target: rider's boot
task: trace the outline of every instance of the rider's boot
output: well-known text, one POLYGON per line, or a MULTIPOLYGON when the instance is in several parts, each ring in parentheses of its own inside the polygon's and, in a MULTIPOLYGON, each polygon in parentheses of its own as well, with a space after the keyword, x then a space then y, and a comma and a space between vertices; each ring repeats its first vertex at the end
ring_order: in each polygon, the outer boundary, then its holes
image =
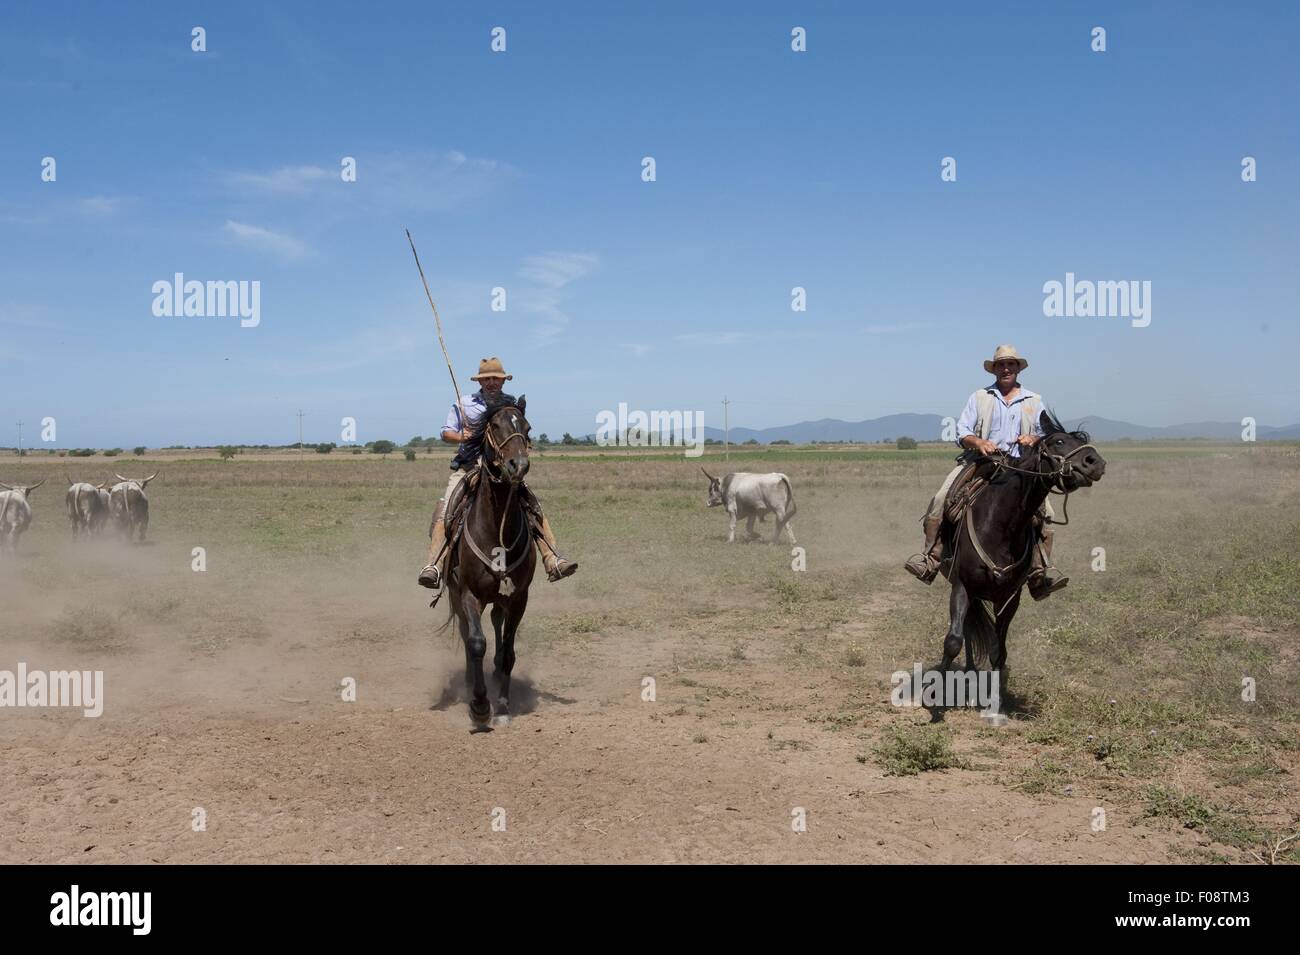
POLYGON ((577 563, 561 556, 558 552, 556 541, 548 520, 544 514, 539 514, 536 523, 538 542, 538 548, 549 581, 554 582, 571 575, 579 568, 577 563))
POLYGON ((1068 577, 1057 576, 1051 562, 1051 555, 1054 533, 1050 528, 1044 526, 1041 531, 1040 542, 1033 548, 1030 573, 1028 579, 1028 588, 1034 600, 1039 601, 1046 599, 1051 594, 1064 588, 1068 582, 1068 577))
POLYGON ((936 518, 928 516, 924 519, 923 528, 925 537, 922 552, 910 558, 905 564, 905 569, 926 584, 932 583, 939 571, 942 552, 942 543, 940 536, 943 519, 942 514, 936 518))
POLYGON ((441 578, 440 559, 446 538, 445 518, 446 504, 445 500, 439 500, 435 514, 431 531, 431 540, 427 556, 427 562, 418 577, 418 583, 422 586, 437 591, 441 589, 441 578))

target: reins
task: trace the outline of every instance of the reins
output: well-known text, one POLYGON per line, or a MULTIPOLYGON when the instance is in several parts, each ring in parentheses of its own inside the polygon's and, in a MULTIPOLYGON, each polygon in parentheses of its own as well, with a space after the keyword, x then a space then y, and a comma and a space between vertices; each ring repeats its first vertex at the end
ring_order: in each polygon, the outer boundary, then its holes
MULTIPOLYGON (((527 517, 522 508, 519 532, 507 548, 504 539, 504 528, 512 511, 518 486, 517 482, 510 483, 498 530, 498 544, 503 557, 516 547, 527 530, 527 517)), ((513 571, 528 554, 528 548, 524 548, 520 553, 504 570, 498 571, 493 561, 486 556, 474 540, 469 528, 467 514, 464 535, 471 550, 489 569, 498 579, 502 579, 513 571)), ((484 430, 484 439, 498 460, 502 455, 502 451, 514 438, 523 438, 527 447, 527 436, 524 431, 513 430, 504 440, 497 441, 492 430, 492 420, 501 412, 518 409, 507 407, 499 410, 488 422, 484 430)), ((484 457, 483 468, 490 482, 496 484, 507 483, 505 478, 493 472, 493 462, 484 457)))
MULTIPOLYGON (((1062 511, 1065 521, 1048 520, 1045 516, 1044 521, 1062 526, 1068 525, 1068 501, 1070 493, 1064 486, 1063 478, 1070 470, 1069 459, 1085 449, 1098 450, 1091 444, 1083 444, 1064 455, 1054 454, 1044 448, 1038 448, 1039 458, 1045 458, 1054 465, 1053 470, 1045 472, 1040 469, 1021 468, 1008 464, 1009 456, 1004 454, 993 458, 995 472, 988 480, 990 484, 1003 470, 1031 476, 1036 481, 1046 481, 1047 493, 1063 495, 1062 511)), ((976 532, 973 513, 975 501, 988 484, 977 490, 965 506, 965 522, 967 534, 979 557, 996 582, 1000 582, 1006 574, 1026 563, 1032 555, 1036 535, 1031 526, 1028 538, 1028 543, 1023 555, 1012 563, 1002 566, 994 563, 982 546, 976 532)), ((960 545, 960 533, 956 543, 960 545)))

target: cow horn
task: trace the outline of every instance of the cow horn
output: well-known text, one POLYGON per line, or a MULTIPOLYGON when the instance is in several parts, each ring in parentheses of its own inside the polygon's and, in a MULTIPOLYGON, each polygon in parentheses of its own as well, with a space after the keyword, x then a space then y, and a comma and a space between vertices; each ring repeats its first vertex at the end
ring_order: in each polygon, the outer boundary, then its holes
POLYGON ((34 485, 29 486, 25 489, 25 493, 29 493, 43 485, 47 479, 42 479, 41 481, 34 485))
POLYGON ((117 477, 119 481, 124 482, 131 482, 131 479, 125 477, 114 471, 115 476, 117 477))
POLYGON ((717 479, 710 475, 701 465, 701 470, 705 475, 711 482, 717 479))
POLYGON ((140 482, 142 488, 150 482, 157 477, 160 472, 154 472, 154 473, 140 482))
POLYGON ((0 484, 0 488, 3 488, 7 490, 13 490, 14 488, 9 485, 1 483, 0 484))

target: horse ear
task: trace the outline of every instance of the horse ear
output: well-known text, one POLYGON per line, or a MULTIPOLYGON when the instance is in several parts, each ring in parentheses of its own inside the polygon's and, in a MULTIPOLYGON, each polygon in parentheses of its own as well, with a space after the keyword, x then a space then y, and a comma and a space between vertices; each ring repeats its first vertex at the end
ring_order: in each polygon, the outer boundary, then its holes
POLYGON ((526 416, 526 395, 521 394, 517 401, 517 406, 521 414, 526 416))
POLYGON ((1049 435, 1055 433, 1060 430, 1057 423, 1045 408, 1040 414, 1039 423, 1045 435, 1049 435))

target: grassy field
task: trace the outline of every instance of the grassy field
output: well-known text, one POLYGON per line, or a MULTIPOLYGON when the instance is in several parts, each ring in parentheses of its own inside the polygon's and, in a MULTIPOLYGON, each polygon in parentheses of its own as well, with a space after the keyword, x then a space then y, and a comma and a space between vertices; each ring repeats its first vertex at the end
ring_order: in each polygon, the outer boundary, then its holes
MULTIPOLYGON (((1011 720, 995 729, 970 712, 950 712, 940 724, 889 704, 889 673, 938 659, 947 610, 947 587, 924 588, 900 569, 920 542, 919 517, 953 457, 950 449, 733 449, 729 459, 562 449, 535 454, 532 479, 565 549, 582 564, 579 575, 554 587, 539 581, 520 635, 520 666, 533 666, 541 700, 615 700, 624 675, 656 674, 662 704, 651 720, 676 727, 703 764, 735 758, 733 736, 756 740, 749 762, 798 760, 876 781, 918 777, 970 792, 980 813, 998 813, 999 792, 1033 806, 1108 806, 1108 819, 1185 861, 1297 861, 1300 812, 1294 776, 1300 762, 1300 457, 1295 446, 1108 445, 1105 480, 1070 499, 1070 526, 1057 531, 1057 563, 1072 583, 1048 602, 1023 604, 1010 638, 1011 720), (701 463, 710 470, 782 470, 791 476, 799 509, 793 522, 808 568, 796 573, 788 544, 726 543, 726 515, 706 509, 701 463), (1241 698, 1246 677, 1256 686, 1253 703, 1241 698)), ((144 719, 202 704, 215 711, 324 694, 340 672, 367 673, 371 700, 406 704, 403 687, 432 654, 450 655, 448 685, 458 681, 448 637, 430 635, 443 618, 414 586, 434 498, 445 481, 447 456, 243 455, 230 462, 174 451, 151 459, 0 459, 0 481, 51 481, 32 495, 35 525, 0 570, 7 606, 0 662, 116 668, 117 706, 144 719), (150 544, 128 547, 107 540, 73 545, 63 511, 63 472, 88 480, 112 470, 139 477, 160 467, 163 475, 151 486, 150 544), (203 547, 208 570, 191 570, 197 547, 203 547)), ((5 743, 19 750, 34 726, 8 721, 5 743)), ((41 858, 39 834, 26 833, 27 858, 41 858)), ((31 798, 31 790, 9 789, 6 802, 31 798)))

